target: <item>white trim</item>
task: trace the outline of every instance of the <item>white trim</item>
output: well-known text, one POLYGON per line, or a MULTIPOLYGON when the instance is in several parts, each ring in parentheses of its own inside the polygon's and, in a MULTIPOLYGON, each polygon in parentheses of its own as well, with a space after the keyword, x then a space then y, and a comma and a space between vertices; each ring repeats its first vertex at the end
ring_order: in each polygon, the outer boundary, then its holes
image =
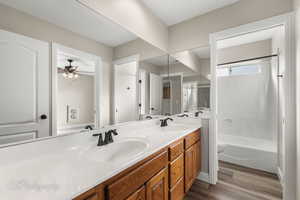
POLYGON ((207 183, 210 183, 210 177, 208 173, 204 172, 200 172, 200 173, 197 177, 197 179, 203 181, 207 183))
POLYGON ((177 73, 164 74, 160 74, 160 76, 164 78, 167 77, 181 76, 183 76, 183 73, 179 72, 177 73))
POLYGON ((134 55, 118 59, 114 61, 113 60, 113 65, 118 65, 125 64, 125 63, 137 61, 138 62, 140 58, 141 57, 137 54, 135 55, 134 55))
POLYGON ((216 101, 217 97, 216 76, 216 55, 217 51, 216 44, 218 40, 224 39, 268 28, 280 25, 284 25, 285 29, 285 40, 286 48, 285 46, 286 64, 286 72, 284 80, 286 85, 285 89, 286 97, 285 105, 286 109, 285 132, 285 151, 283 175, 284 179, 283 197, 284 200, 296 200, 296 144, 295 105, 295 68, 294 42, 295 44, 294 29, 294 13, 289 13, 284 15, 274 17, 260 21, 225 30, 217 33, 210 34, 211 54, 211 91, 211 108, 212 118, 209 146, 210 154, 209 158, 210 168, 210 179, 211 183, 215 184, 217 180, 217 137, 217 127, 216 123, 217 107, 216 101))
POLYGON ((51 47, 52 45, 51 58, 52 56, 51 79, 51 89, 52 93, 51 104, 52 115, 51 119, 52 125, 51 132, 52 130, 52 136, 56 136, 58 132, 57 121, 57 57, 58 51, 61 51, 66 52, 78 57, 84 58, 84 59, 93 61, 95 64, 95 77, 96 75, 95 82, 95 106, 96 110, 95 119, 95 127, 96 129, 101 127, 101 111, 100 106, 101 108, 102 79, 103 74, 102 71, 102 61, 101 57, 88 53, 78 50, 67 47, 56 43, 52 42, 51 47))
POLYGON ((283 183, 284 179, 283 174, 280 168, 278 166, 277 169, 277 175, 279 179, 280 183, 283 189, 284 185, 284 181, 283 183))
POLYGON ((136 120, 140 119, 139 118, 139 107, 138 105, 140 101, 139 82, 139 71, 140 67, 139 65, 140 55, 138 54, 137 54, 130 56, 126 57, 113 61, 113 104, 112 109, 113 124, 116 124, 116 87, 115 89, 116 81, 116 65, 119 65, 131 62, 136 62, 137 69, 136 70, 136 83, 137 95, 136 100, 137 98, 136 113, 136 120))
POLYGON ((86 126, 91 125, 95 125, 92 123, 85 123, 81 124, 76 124, 63 126, 57 131, 60 131, 72 129, 84 128, 86 126))

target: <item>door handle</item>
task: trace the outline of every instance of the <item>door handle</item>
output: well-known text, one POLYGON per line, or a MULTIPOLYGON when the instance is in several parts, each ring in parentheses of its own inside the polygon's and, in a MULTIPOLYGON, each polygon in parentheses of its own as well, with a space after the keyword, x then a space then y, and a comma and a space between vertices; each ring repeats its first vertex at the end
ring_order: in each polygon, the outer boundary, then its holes
POLYGON ((45 114, 43 114, 39 117, 43 120, 46 120, 47 119, 47 115, 45 114))

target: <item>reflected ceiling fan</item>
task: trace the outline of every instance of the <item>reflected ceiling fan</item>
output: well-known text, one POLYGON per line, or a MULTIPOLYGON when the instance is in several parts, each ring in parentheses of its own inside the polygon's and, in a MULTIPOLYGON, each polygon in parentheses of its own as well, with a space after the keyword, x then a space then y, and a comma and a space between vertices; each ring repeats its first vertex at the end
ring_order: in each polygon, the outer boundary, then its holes
POLYGON ((58 73, 62 73, 63 77, 67 79, 77 79, 79 77, 78 70, 78 66, 72 66, 72 62, 75 60, 72 59, 68 59, 69 65, 68 65, 63 68, 58 68, 58 73))

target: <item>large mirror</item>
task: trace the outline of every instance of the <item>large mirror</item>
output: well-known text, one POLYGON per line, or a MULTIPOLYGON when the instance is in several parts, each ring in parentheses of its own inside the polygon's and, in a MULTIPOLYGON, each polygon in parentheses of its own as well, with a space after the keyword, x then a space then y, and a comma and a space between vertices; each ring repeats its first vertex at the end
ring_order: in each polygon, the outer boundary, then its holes
MULTIPOLYGON (((156 118, 188 112, 194 112, 202 109, 209 109, 210 95, 209 66, 210 52, 209 47, 198 48, 175 53, 168 53, 157 48, 109 21, 103 17, 96 15, 86 8, 76 6, 74 2, 68 6, 82 17, 86 23, 90 23, 89 29, 77 29, 76 19, 65 16, 63 10, 56 10, 57 15, 63 20, 58 21, 41 12, 33 13, 26 8, 18 9, 6 7, 17 13, 21 10, 29 15, 28 20, 34 24, 38 22, 45 26, 42 32, 37 32, 33 29, 30 34, 21 30, 1 30, 0 39, 10 45, 0 45, 0 58, 2 62, 0 70, 0 90, 1 94, 0 109, 0 145, 23 142, 43 138, 81 132, 99 128, 113 124, 156 118), (91 27, 100 27, 95 30, 91 27), (66 21, 71 22, 65 25, 66 21)), ((48 8, 41 4, 37 4, 41 11, 48 8)), ((16 7, 13 2, 7 6, 16 7)))
POLYGON ((182 77, 182 87, 183 97, 182 104, 184 112, 188 112, 209 109, 210 107, 210 47, 200 47, 202 48, 197 48, 177 53, 173 55, 178 62, 174 69, 176 73, 180 73, 182 77))
POLYGON ((164 55, 163 51, 159 50, 125 29, 102 16, 96 14, 88 8, 79 5, 77 1, 60 2, 58 1, 52 2, 50 6, 41 2, 34 2, 35 9, 32 9, 24 4, 17 1, 6 1, 5 5, 0 4, 8 13, 14 14, 14 19, 9 22, 14 29, 6 28, 0 31, 0 90, 1 94, 0 105, 0 145, 6 146, 12 144, 22 143, 44 138, 81 132, 113 124, 127 121, 138 120, 140 111, 139 102, 138 69, 134 65, 139 62, 140 56, 128 62, 128 57, 141 54, 145 49, 155 55, 164 55), (133 52, 125 46, 137 42, 146 49, 133 48, 133 52), (17 23, 23 23, 28 27, 26 31, 17 23), (65 12, 76 13, 75 15, 66 15, 65 12), (50 13, 51 8, 55 15, 50 13), (123 47, 124 51, 118 50, 123 47))

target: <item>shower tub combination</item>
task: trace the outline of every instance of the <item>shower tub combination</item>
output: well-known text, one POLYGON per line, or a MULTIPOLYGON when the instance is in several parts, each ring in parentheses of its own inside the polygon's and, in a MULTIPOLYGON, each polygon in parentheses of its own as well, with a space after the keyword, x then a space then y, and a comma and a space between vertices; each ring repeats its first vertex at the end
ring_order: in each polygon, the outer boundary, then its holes
POLYGON ((242 166, 261 170, 272 173, 277 173, 277 156, 276 145, 271 141, 260 139, 249 138, 245 137, 220 134, 218 140, 218 154, 219 160, 235 164, 242 166))

